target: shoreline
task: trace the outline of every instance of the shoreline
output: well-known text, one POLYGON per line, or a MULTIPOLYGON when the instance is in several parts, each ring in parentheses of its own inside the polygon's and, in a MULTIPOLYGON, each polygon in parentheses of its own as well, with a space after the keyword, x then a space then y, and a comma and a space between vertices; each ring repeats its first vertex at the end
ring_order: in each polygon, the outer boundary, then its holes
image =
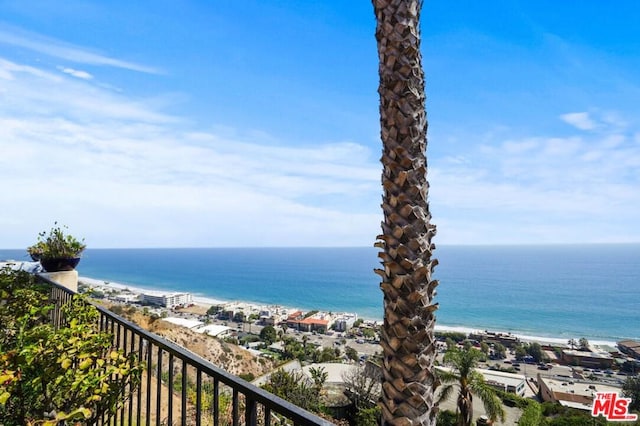
MULTIPOLYGON (((572 338, 577 340, 583 336, 563 337, 534 335, 512 331, 497 330, 486 327, 472 327, 460 325, 435 324, 435 332, 459 332, 467 334, 488 331, 514 336, 524 342, 537 342, 541 344, 558 345, 567 345, 568 340, 572 338)), ((262 307, 277 307, 284 310, 293 311, 299 308, 270 303, 266 303, 244 300, 225 300, 191 293, 193 297, 194 304, 202 307, 207 308, 213 305, 230 304, 235 304, 242 305, 253 310, 259 309, 262 307)), ((164 293, 181 292, 173 290, 161 290, 152 288, 142 287, 134 284, 130 285, 117 282, 93 278, 84 276, 79 276, 79 283, 83 283, 90 286, 108 287, 117 290, 129 290, 134 293, 164 293)), ((592 346, 596 347, 601 346, 606 346, 617 347, 617 340, 596 339, 590 339, 586 336, 592 346)), ((364 320, 378 323, 382 322, 382 318, 363 318, 364 320)))

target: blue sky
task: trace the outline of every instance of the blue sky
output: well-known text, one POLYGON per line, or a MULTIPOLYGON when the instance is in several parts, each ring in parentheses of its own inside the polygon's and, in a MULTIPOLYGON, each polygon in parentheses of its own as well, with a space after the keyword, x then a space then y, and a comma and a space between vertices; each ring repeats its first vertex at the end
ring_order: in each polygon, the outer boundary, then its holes
MULTIPOLYGON (((81 1, 0 1, 0 175, 4 188, 0 203, 1 248, 24 248, 57 220, 94 247, 371 246, 381 227, 377 58, 372 7, 368 1, 81 1)), ((499 244, 640 242, 640 103, 640 32, 637 25, 640 3, 633 1, 601 2, 502 1, 426 1, 422 12, 422 43, 427 92, 429 177, 431 210, 438 229, 436 244, 499 244)))

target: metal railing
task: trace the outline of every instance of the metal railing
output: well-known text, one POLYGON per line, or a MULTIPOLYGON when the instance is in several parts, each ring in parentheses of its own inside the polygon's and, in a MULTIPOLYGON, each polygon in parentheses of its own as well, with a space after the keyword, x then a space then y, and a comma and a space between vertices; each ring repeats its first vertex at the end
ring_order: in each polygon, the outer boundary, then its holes
MULTIPOLYGON (((129 395, 116 411, 105 416, 97 423, 102 425, 171 426, 266 425, 330 425, 331 423, 235 376, 194 354, 186 349, 156 335, 100 306, 95 305, 100 313, 99 328, 113 335, 114 346, 129 354, 137 354, 138 359, 144 361, 145 369, 139 386, 130 385, 123 393, 129 395)), ((65 324, 59 307, 71 300, 75 293, 38 274, 38 279, 51 285, 51 296, 56 305, 51 317, 57 327, 65 324)))

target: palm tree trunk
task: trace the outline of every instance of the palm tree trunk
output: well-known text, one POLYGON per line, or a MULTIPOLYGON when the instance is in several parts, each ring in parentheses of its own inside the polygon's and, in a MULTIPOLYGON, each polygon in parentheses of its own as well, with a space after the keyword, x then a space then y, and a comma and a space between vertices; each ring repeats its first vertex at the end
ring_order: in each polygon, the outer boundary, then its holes
POLYGON ((376 245, 384 250, 379 255, 383 268, 375 270, 381 277, 381 286, 384 296, 384 319, 381 342, 383 350, 383 389, 381 403, 384 424, 401 425, 434 425, 437 408, 434 399, 435 390, 438 384, 432 367, 436 352, 433 332, 437 305, 433 303, 437 281, 430 279, 437 261, 431 258, 435 246, 430 242, 435 233, 427 203, 428 192, 426 150, 426 138, 427 124, 425 108, 424 79, 421 62, 419 20, 422 0, 372 0, 377 21, 376 36, 378 44, 380 82, 379 86, 383 173, 382 177, 383 195, 382 207, 384 216, 382 232, 376 245))
POLYGON ((469 389, 461 389, 458 398, 457 404, 459 411, 458 424, 461 426, 470 426, 472 421, 473 413, 473 404, 472 395, 469 389))

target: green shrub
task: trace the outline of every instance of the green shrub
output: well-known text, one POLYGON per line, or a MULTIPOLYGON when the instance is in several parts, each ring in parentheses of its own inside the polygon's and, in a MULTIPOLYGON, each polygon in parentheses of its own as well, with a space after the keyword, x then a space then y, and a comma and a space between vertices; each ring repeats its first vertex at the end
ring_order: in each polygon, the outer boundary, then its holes
POLYGON ((524 409, 522 414, 518 422, 519 426, 538 426, 546 424, 546 423, 542 414, 542 409, 541 405, 537 402, 532 400, 527 400, 528 404, 524 409))
POLYGON ((136 386, 139 382, 143 367, 133 355, 125 356, 122 351, 113 347, 113 335, 99 331, 98 322, 99 315, 98 310, 78 295, 60 309, 68 324, 56 329, 50 322, 50 315, 53 305, 48 296, 48 287, 37 283, 32 276, 23 272, 4 269, 0 272, 0 338, 0 415, 4 426, 37 424, 52 425, 67 421, 74 424, 93 424, 103 413, 113 410, 125 401, 129 384, 136 386))

